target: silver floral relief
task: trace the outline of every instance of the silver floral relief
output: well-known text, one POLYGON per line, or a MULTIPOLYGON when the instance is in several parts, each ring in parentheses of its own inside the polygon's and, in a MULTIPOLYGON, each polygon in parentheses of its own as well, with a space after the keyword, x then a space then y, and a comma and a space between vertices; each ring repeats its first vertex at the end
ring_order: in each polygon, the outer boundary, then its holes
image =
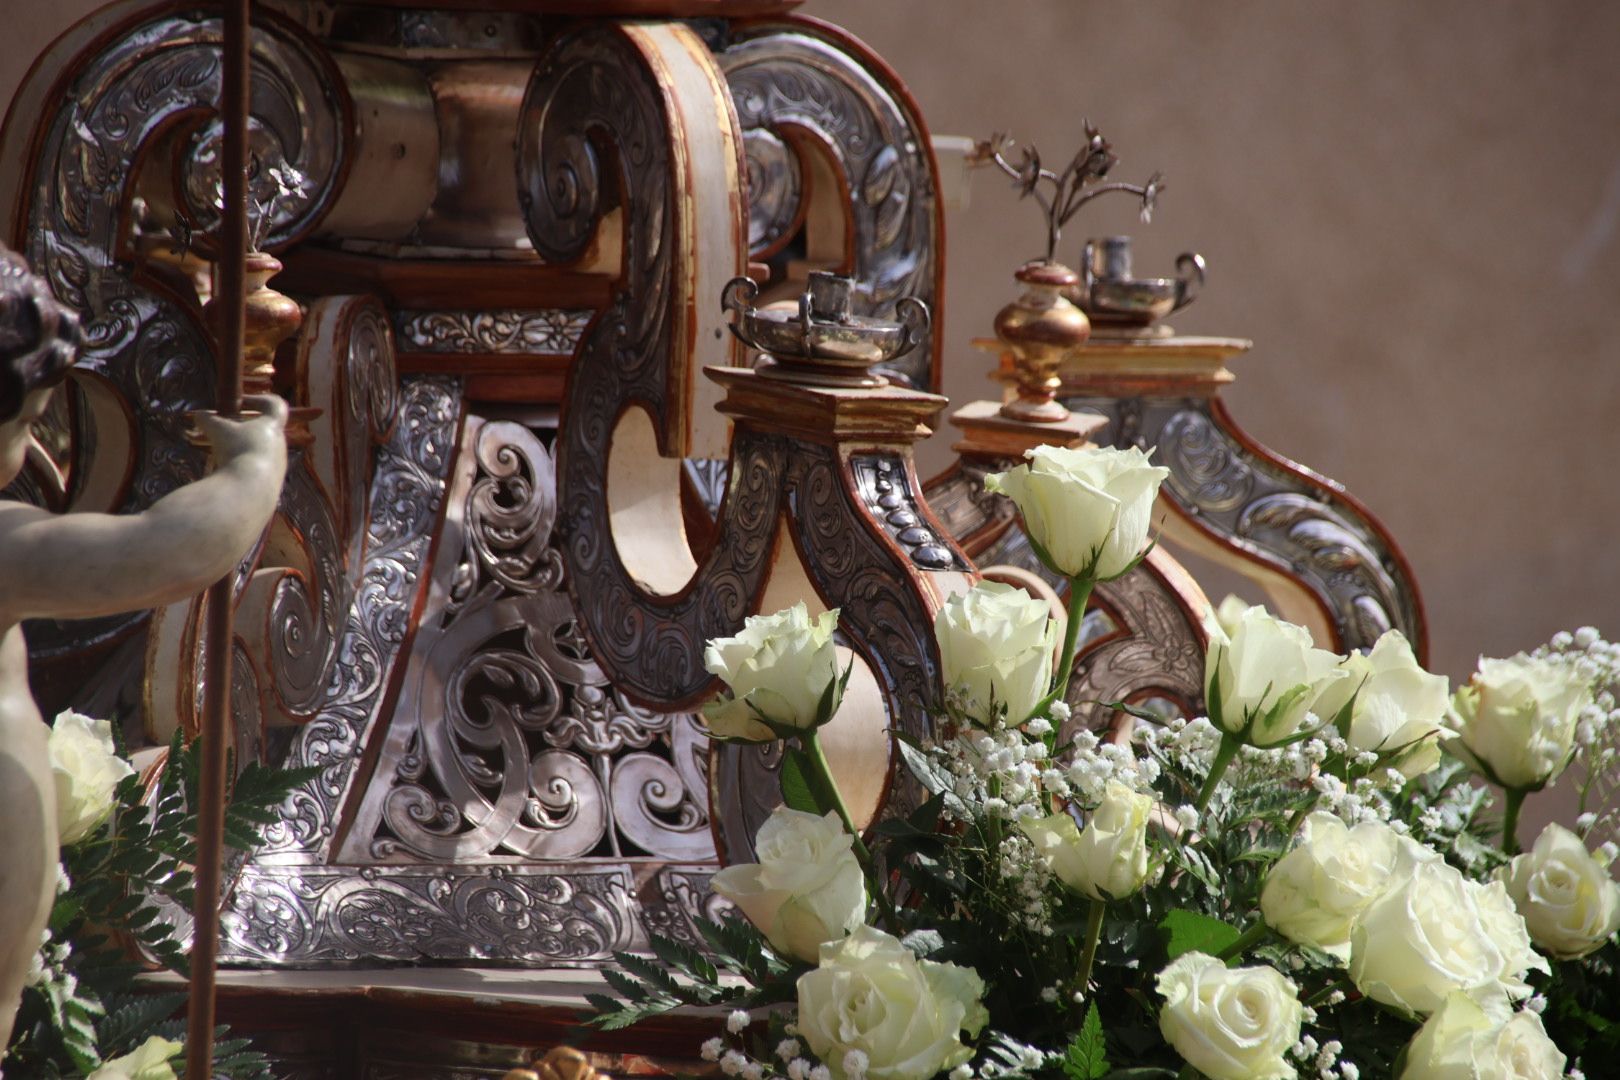
POLYGON ((1254 451, 1238 434, 1220 404, 1203 399, 1128 399, 1070 398, 1069 406, 1100 413, 1114 420, 1109 433, 1115 445, 1158 446, 1157 459, 1172 470, 1162 489, 1184 512, 1244 556, 1287 575, 1312 592, 1329 611, 1340 638, 1335 647, 1344 650, 1370 647, 1385 630, 1396 627, 1421 648, 1426 631, 1417 588, 1384 528, 1342 494, 1336 483, 1304 475, 1254 451))
POLYGON ((249 865, 240 876, 222 927, 232 963, 335 966, 430 960, 453 962, 544 959, 585 964, 610 958, 612 952, 637 945, 636 921, 630 912, 636 890, 635 875, 625 866, 570 872, 514 870, 498 867, 361 868, 317 866, 287 867, 249 865))
MULTIPOLYGON (((936 182, 924 127, 885 74, 843 42, 804 25, 762 22, 744 28, 719 56, 743 131, 749 189, 749 238, 752 255, 763 258, 789 238, 803 211, 803 165, 786 131, 821 142, 850 184, 844 196, 853 225, 854 250, 846 252, 856 284, 854 303, 857 314, 896 318, 895 303, 906 296, 934 305, 940 245, 936 182)), ((882 370, 891 377, 920 390, 930 388, 936 357, 932 330, 928 330, 921 346, 882 370)))
MULTIPOLYGON (((188 412, 213 404, 214 364, 207 335, 189 311, 117 262, 121 242, 133 226, 125 217, 143 151, 157 134, 213 110, 219 86, 219 20, 175 13, 138 24, 88 58, 56 111, 40 120, 25 213, 29 260, 60 300, 80 312, 85 337, 78 368, 103 379, 136 419, 132 473, 111 508, 135 510, 202 474, 205 458, 186 438, 188 412)), ((332 196, 345 141, 336 79, 323 55, 308 40, 280 27, 256 27, 253 39, 252 140, 265 162, 293 165, 310 180, 301 195, 283 200, 267 243, 289 241, 315 219, 332 196)), ((141 622, 144 612, 78 624, 43 624, 29 637, 38 650, 59 654, 141 622)), ((92 423, 74 447, 74 474, 80 478, 99 467, 91 452, 97 443, 92 423)), ((193 173, 205 167, 188 156, 182 165, 193 173)), ((187 146, 206 156, 206 138, 187 146)), ((123 459, 99 466, 124 471, 123 459)))
POLYGON ((284 805, 281 820, 268 828, 261 858, 276 861, 312 860, 320 856, 336 830, 338 805, 345 794, 367 730, 376 722, 394 664, 407 635, 448 476, 461 409, 459 381, 439 377, 412 377, 401 380, 399 415, 390 441, 378 451, 371 489, 364 566, 344 615, 333 664, 311 721, 289 732, 290 743, 276 755, 287 767, 317 766, 321 774, 293 794, 284 805))
POLYGON ((395 331, 407 352, 571 356, 577 349, 587 326, 595 315, 594 310, 548 309, 501 309, 472 311, 399 311, 394 314, 395 331))
POLYGON ((708 825, 708 741, 691 713, 651 711, 631 702, 595 662, 575 615, 552 530, 557 516, 554 465, 543 440, 552 432, 473 417, 467 422, 431 588, 384 753, 384 765, 366 792, 343 859, 475 863, 509 855, 528 860, 588 860, 594 858, 713 859, 714 849, 708 825))

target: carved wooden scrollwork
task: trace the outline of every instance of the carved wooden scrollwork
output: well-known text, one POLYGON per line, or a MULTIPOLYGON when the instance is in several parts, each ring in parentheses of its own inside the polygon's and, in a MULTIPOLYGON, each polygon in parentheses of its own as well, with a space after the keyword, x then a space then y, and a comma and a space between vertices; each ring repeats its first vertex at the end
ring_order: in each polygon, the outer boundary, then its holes
POLYGON ((1103 397, 1069 396, 1068 406, 1102 414, 1112 421, 1105 435, 1115 445, 1157 446, 1157 459, 1172 470, 1160 497, 1174 511, 1165 535, 1192 550, 1219 558, 1231 553, 1259 579, 1285 616, 1313 627, 1326 645, 1341 651, 1370 647, 1386 629, 1400 629, 1422 658, 1426 651, 1426 625, 1420 596, 1409 565, 1385 527, 1339 485, 1268 450, 1240 430, 1218 397, 1103 397))
POLYGON ((779 496, 779 464, 763 459, 735 459, 717 540, 685 587, 668 595, 654 595, 632 575, 614 541, 607 458, 622 411, 637 406, 659 420, 658 450, 671 456, 684 455, 691 440, 700 350, 717 360, 729 359, 731 346, 697 337, 693 308, 717 312, 718 269, 739 274, 744 259, 742 209, 734 193, 743 169, 734 130, 703 132, 729 113, 723 86, 699 37, 683 25, 590 27, 560 41, 544 59, 526 94, 519 127, 519 190, 536 250, 549 260, 568 261, 582 256, 609 208, 620 210, 623 245, 619 288, 583 342, 570 380, 557 453, 559 494, 565 531, 562 553, 580 622, 598 661, 621 689, 642 701, 672 708, 702 697, 712 680, 701 665, 704 641, 732 632, 753 609, 765 573, 779 496), (694 230, 718 225, 724 236, 703 245, 694 230), (703 183, 692 183, 690 169, 701 170, 703 183))
MULTIPOLYGON (((757 21, 743 26, 719 56, 744 134, 749 198, 749 245, 753 258, 769 258, 797 234, 812 209, 805 204, 810 197, 825 200, 820 212, 848 219, 821 231, 837 233, 836 250, 807 250, 811 259, 829 259, 857 280, 854 303, 857 313, 895 319, 898 299, 915 296, 933 307, 941 292, 943 232, 936 170, 925 125, 902 85, 882 61, 837 29, 809 20, 757 21), (819 193, 804 177, 819 173, 831 191, 819 193)), ((918 390, 938 386, 939 341, 936 321, 922 345, 883 370, 918 390)))

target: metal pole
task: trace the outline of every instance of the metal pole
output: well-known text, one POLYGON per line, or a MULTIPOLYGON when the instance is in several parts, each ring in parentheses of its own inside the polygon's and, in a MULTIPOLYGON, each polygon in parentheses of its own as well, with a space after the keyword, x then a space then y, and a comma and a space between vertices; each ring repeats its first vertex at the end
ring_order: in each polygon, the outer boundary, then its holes
MULTIPOLYGON (((232 676, 233 602, 231 572, 208 590, 206 605, 204 691, 200 734, 203 758, 200 779, 193 938, 186 1050, 186 1080, 210 1080, 212 1073, 215 988, 223 850, 223 826, 226 791, 226 749, 232 676)), ((245 304, 245 258, 247 247, 247 141, 249 78, 249 0, 223 0, 224 14, 220 109, 223 128, 222 171, 223 206, 218 249, 217 412, 233 418, 241 413, 245 304)))

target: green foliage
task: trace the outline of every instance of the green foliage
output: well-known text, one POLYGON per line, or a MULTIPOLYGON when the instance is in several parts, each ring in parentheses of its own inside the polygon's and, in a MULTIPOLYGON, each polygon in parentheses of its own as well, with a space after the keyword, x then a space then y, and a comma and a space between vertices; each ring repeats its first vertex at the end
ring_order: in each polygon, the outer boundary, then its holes
POLYGON ((1238 941, 1241 932, 1224 922, 1193 911, 1178 909, 1167 912, 1157 925, 1164 940, 1167 959, 1172 960, 1188 952, 1199 952, 1214 956, 1238 941))
MULTIPOLYGON (((184 1023, 170 1019, 184 1003, 184 994, 137 993, 132 988, 142 966, 131 959, 132 947, 181 976, 189 973, 183 943, 173 932, 172 915, 193 907, 197 817, 194 809, 201 764, 199 741, 186 745, 175 735, 166 763, 148 792, 139 775, 127 777, 117 786, 113 811, 106 825, 60 852, 68 886, 57 894, 50 917, 44 977, 25 991, 5 1060, 7 1074, 47 1078, 84 1076, 105 1060, 129 1053, 153 1034, 183 1041, 184 1023)), ((261 829, 278 820, 277 807, 316 771, 278 769, 251 762, 236 775, 226 810, 224 836, 229 847, 247 852, 261 844, 261 829)), ((222 1027, 215 1045, 214 1074, 239 1080, 269 1078, 269 1062, 242 1039, 230 1039, 222 1027)))
POLYGON ((585 997, 596 1011, 585 1022, 608 1031, 618 1030, 681 1006, 746 1008, 791 997, 798 974, 806 968, 776 956, 759 932, 744 920, 727 919, 717 923, 699 917, 694 923, 714 959, 692 944, 654 932, 649 935, 653 957, 623 951, 613 954, 619 969, 603 968, 602 975, 619 997, 592 993, 585 997), (721 967, 734 978, 722 979, 721 967))
POLYGON ((1104 1035, 1097 1007, 1094 1002, 1089 1004, 1080 1028, 1068 1044, 1061 1060, 1062 1071, 1067 1080, 1099 1080, 1110 1072, 1110 1067, 1106 1052, 1104 1035))

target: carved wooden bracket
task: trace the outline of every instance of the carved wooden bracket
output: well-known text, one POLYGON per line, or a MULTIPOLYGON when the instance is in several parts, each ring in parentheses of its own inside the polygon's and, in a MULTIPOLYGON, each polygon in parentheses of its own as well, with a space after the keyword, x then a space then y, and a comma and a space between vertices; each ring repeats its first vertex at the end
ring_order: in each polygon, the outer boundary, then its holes
POLYGON ((1103 416, 1110 422, 1098 439, 1106 445, 1156 447, 1155 461, 1172 469, 1160 496, 1167 540, 1189 551, 1228 565, 1261 584, 1279 614, 1309 627, 1322 645, 1341 651, 1370 647, 1383 631, 1396 627, 1410 640, 1421 662, 1427 652, 1427 625, 1412 568, 1384 526, 1339 484, 1260 445, 1237 425, 1220 399, 1221 388, 1233 379, 1224 362, 1251 347, 1248 341, 1212 338, 1164 338, 1130 342, 1093 341, 1072 355, 1062 372, 1064 401, 1070 408, 1103 416))

